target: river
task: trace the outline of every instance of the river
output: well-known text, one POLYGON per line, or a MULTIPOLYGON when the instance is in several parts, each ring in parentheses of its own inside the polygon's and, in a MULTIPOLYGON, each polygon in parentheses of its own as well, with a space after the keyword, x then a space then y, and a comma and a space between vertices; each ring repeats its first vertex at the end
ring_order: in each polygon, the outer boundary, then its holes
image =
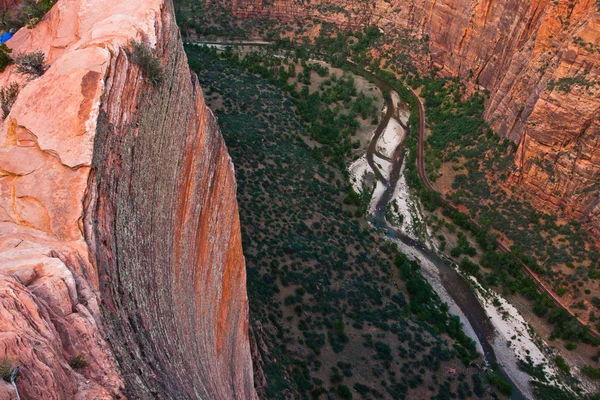
MULTIPOLYGON (((391 201, 400 177, 405 152, 406 134, 403 140, 397 146, 391 159, 392 165, 389 182, 380 173, 375 175, 387 188, 378 201, 373 216, 377 225, 385 230, 388 238, 397 240, 415 249, 438 269, 441 282, 448 293, 467 319, 483 350, 485 359, 490 365, 498 362, 492 343, 496 336, 496 331, 489 319, 486 311, 479 301, 469 285, 455 270, 447 265, 438 255, 416 239, 408 236, 390 225, 385 218, 385 212, 387 205, 391 201)), ((392 101, 392 97, 389 93, 385 98, 386 112, 375 132, 372 140, 367 149, 367 161, 370 167, 377 172, 373 157, 376 152, 377 143, 393 115, 397 115, 396 104, 392 101)), ((518 400, 527 398, 500 365, 500 371, 503 376, 511 385, 513 389, 512 399, 518 400)), ((384 93, 386 88, 390 94, 395 89, 368 71, 362 70, 365 77, 369 76, 384 93)))

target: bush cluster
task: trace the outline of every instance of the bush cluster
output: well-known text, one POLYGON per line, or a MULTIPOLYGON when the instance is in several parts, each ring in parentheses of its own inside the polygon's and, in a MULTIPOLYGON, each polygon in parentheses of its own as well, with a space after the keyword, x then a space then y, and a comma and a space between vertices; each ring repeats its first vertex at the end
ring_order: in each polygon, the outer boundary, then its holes
POLYGON ((17 54, 13 59, 17 67, 16 72, 33 78, 42 76, 48 68, 45 55, 43 51, 39 50, 28 53, 17 54))
POLYGON ((6 67, 12 64, 14 60, 10 57, 10 53, 13 51, 5 44, 1 44, 0 47, 0 73, 4 71, 6 67))
POLYGON ((164 71, 159 58, 154 56, 150 47, 146 43, 132 39, 129 44, 130 46, 131 58, 134 63, 138 65, 147 76, 150 83, 154 86, 158 86, 164 79, 164 71))

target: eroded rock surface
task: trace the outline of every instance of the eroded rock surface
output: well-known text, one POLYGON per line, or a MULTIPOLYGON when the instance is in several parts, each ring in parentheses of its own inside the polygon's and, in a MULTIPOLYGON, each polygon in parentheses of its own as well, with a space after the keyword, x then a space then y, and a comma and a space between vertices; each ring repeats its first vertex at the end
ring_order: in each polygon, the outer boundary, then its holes
MULTIPOLYGON (((12 66, 0 75, 0 85, 18 82, 22 88, 0 131, 0 357, 6 356, 22 367, 18 384, 23 399, 202 398, 212 399, 255 398, 247 327, 248 311, 233 168, 214 118, 204 104, 201 92, 187 65, 170 0, 60 0, 33 30, 21 29, 8 44, 17 54, 41 49, 47 55, 48 71, 37 79, 27 79, 12 66), (131 38, 147 42, 164 67, 164 83, 154 88, 126 50, 131 38), (68 362, 79 354, 90 363, 86 368, 73 368, 68 362)), ((12 386, 0 381, 0 399, 16 398, 12 386)))

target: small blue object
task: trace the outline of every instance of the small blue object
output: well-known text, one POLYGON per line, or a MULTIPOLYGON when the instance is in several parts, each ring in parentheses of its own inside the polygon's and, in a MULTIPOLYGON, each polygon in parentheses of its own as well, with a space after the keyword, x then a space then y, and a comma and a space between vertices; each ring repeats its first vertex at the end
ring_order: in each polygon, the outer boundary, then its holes
POLYGON ((0 36, 0 44, 4 44, 5 43, 14 36, 14 33, 8 32, 6 32, 0 36))

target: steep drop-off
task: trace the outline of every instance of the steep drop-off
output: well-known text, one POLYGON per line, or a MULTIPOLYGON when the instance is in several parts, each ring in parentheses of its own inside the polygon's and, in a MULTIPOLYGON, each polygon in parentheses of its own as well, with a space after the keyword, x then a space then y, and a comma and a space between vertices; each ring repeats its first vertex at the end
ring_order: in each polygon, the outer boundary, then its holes
MULTIPOLYGON (((227 0, 220 2, 241 17, 264 16, 289 20, 300 17, 312 16, 342 25, 362 26, 374 22, 386 32, 403 28, 412 35, 426 40, 430 52, 427 69, 438 66, 442 74, 462 76, 490 91, 485 115, 497 132, 518 144, 515 161, 519 169, 512 174, 512 181, 520 184, 532 194, 538 207, 562 213, 566 216, 592 222, 592 229, 600 235, 600 202, 598 182, 600 178, 600 89, 598 85, 600 52, 600 12, 595 0, 527 0, 415 0, 407 2, 376 1, 372 2, 330 0, 315 2, 288 0, 265 2, 261 0, 227 0)), ((399 47, 391 50, 397 54, 412 50, 399 47)))
MULTIPOLYGON (((0 77, 0 85, 18 82, 23 86, 0 132, 0 356, 9 358, 22 367, 18 384, 22 398, 66 399, 75 398, 189 398, 228 399, 255 398, 247 328, 248 312, 235 183, 232 165, 214 117, 205 105, 195 78, 188 69, 170 0, 109 1, 85 0, 60 0, 33 30, 22 28, 8 44, 16 54, 40 49, 47 55, 48 70, 43 76, 28 81, 11 66, 0 77), (126 49, 131 38, 147 42, 164 67, 164 81, 154 88, 126 49), (78 354, 91 364, 75 370, 68 362, 78 354)), ((0 398, 14 398, 10 384, 0 383, 0 398)))

